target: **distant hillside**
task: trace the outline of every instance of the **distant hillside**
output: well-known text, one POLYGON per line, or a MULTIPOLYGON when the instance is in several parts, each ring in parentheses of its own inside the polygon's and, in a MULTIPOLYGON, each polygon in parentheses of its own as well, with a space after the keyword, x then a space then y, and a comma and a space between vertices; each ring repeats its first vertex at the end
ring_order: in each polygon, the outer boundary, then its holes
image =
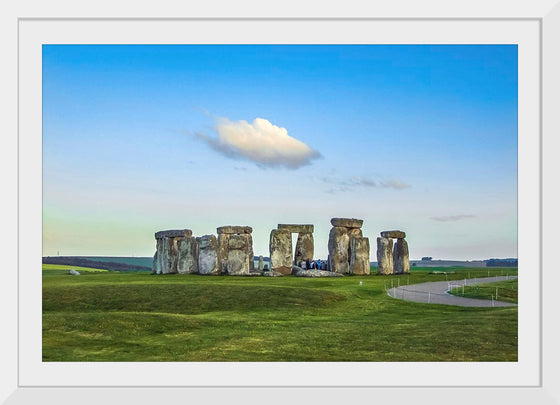
POLYGON ((76 266, 102 269, 126 272, 143 272, 152 270, 152 257, 96 257, 74 256, 50 256, 46 257, 43 257, 43 264, 54 264, 76 266))

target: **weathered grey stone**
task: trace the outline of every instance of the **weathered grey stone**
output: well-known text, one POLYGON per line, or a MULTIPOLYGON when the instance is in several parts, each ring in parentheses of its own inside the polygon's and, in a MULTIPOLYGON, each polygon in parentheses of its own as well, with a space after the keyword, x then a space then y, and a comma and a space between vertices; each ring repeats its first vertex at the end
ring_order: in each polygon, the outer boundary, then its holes
POLYGON ((304 232, 298 234, 295 251, 294 258, 295 263, 299 263, 300 261, 313 260, 314 250, 314 241, 312 233, 302 233, 304 232))
POLYGON ((370 275, 370 263, 369 259, 370 251, 369 239, 361 237, 351 237, 350 240, 350 273, 356 275, 370 275))
POLYGON ((157 261, 158 263, 157 254, 157 248, 156 246, 156 251, 153 257, 152 266, 152 274, 158 274, 157 269, 157 261))
POLYGON ((391 230, 393 231, 383 231, 380 233, 382 238, 383 237, 388 238, 392 238, 401 239, 406 237, 406 233, 401 231, 395 230, 391 230))
POLYGON ((177 237, 188 237, 192 236, 192 230, 188 229, 183 229, 181 230, 168 230, 160 231, 155 233, 155 237, 156 239, 177 237))
POLYGON ((262 272, 264 269, 264 259, 262 255, 260 257, 259 255, 258 264, 258 270, 262 272))
POLYGON ((249 268, 251 272, 255 271, 254 260, 253 242, 251 234, 244 234, 247 238, 248 249, 247 249, 249 265, 249 268))
POLYGON ((348 234, 350 238, 355 237, 359 238, 363 237, 362 230, 359 228, 349 228, 348 230, 348 234))
POLYGON ((393 252, 394 273, 397 274, 410 273, 409 254, 408 245, 405 239, 399 238, 395 244, 393 252))
POLYGON ((228 246, 228 250, 233 250, 240 249, 246 251, 248 250, 248 241, 247 234, 233 234, 229 237, 228 246))
POLYGON ((335 226, 330 231, 328 244, 329 258, 329 270, 341 274, 349 273, 349 260, 348 256, 349 244, 348 228, 335 226))
POLYGON ((182 237, 163 237, 162 240, 163 247, 162 264, 162 274, 172 274, 177 273, 178 241, 182 237))
POLYGON ((272 271, 266 271, 262 273, 262 276, 269 277, 281 277, 285 275, 281 273, 276 271, 270 270, 272 271))
POLYGON ((153 268, 153 272, 156 274, 162 274, 163 270, 164 257, 162 257, 168 253, 164 252, 164 246, 163 248, 164 243, 163 239, 159 238, 161 239, 156 239, 156 252, 154 256, 153 268))
POLYGON ((215 275, 220 275, 221 270, 218 253, 218 242, 215 235, 204 235, 204 236, 196 238, 198 245, 198 271, 200 274, 215 275))
POLYGON ((198 259, 199 253, 198 244, 196 238, 191 236, 192 237, 178 238, 173 239, 177 253, 176 254, 176 268, 175 272, 182 274, 193 274, 198 273, 198 259))
POLYGON ((336 227, 357 228, 361 228, 364 220, 352 218, 332 218, 331 221, 332 226, 336 227))
POLYGON ((226 273, 227 271, 228 245, 229 238, 231 235, 229 234, 218 234, 218 262, 220 266, 220 273, 226 273))
POLYGON ((393 244, 393 240, 389 238, 381 237, 377 237, 377 260, 378 264, 377 271, 378 274, 393 274, 393 257, 392 252, 393 244))
POLYGON ((250 271, 249 266, 247 251, 235 249, 237 250, 229 250, 227 259, 227 263, 226 267, 228 275, 249 275, 250 271))
POLYGON ((249 226, 223 226, 217 228, 217 233, 220 234, 235 234, 252 233, 252 228, 249 226))
POLYGON ((342 274, 329 271, 320 270, 314 269, 307 270, 299 268, 296 268, 291 274, 297 277, 310 277, 314 278, 321 277, 340 277, 344 276, 342 274))
POLYGON ((314 225, 312 224, 278 224, 278 229, 285 230, 287 230, 293 233, 313 233, 314 231, 314 225))
POLYGON ((68 274, 71 275, 80 275, 80 273, 74 269, 69 269, 68 274))
POLYGON ((292 243, 291 232, 287 230, 273 229, 270 235, 269 247, 270 257, 270 262, 271 270, 279 272, 283 274, 291 274, 292 258, 292 243))

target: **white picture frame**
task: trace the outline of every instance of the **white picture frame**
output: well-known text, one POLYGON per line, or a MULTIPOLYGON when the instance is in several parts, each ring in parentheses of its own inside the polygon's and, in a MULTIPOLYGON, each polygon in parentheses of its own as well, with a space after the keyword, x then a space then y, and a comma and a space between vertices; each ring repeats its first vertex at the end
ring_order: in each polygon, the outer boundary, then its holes
MULTIPOLYGON (((320 13, 313 8, 298 7, 294 2, 293 10, 286 15, 277 6, 264 10, 256 10, 246 3, 245 12, 242 5, 236 10, 230 5, 225 7, 220 15, 216 15, 216 10, 205 6, 182 11, 182 15, 191 19, 167 19, 162 15, 163 20, 177 24, 182 21, 217 21, 221 24, 227 24, 229 20, 241 24, 246 20, 239 17, 259 18, 271 18, 263 21, 295 21, 302 17, 309 18, 309 26, 315 21, 345 21, 351 24, 362 24, 371 21, 402 21, 412 24, 419 22, 425 23, 446 21, 459 23, 463 21, 480 21, 498 26, 500 21, 530 21, 538 25, 539 45, 537 54, 539 66, 538 91, 543 93, 537 95, 541 101, 538 110, 540 125, 538 142, 530 142, 529 148, 537 146, 540 162, 537 162, 536 172, 532 170, 526 181, 533 182, 531 188, 537 195, 538 223, 534 223, 535 213, 532 213, 528 222, 528 229, 534 232, 531 237, 541 236, 535 250, 530 251, 541 255, 540 260, 535 260, 535 272, 536 284, 541 295, 538 297, 537 316, 533 320, 533 325, 538 325, 539 331, 538 351, 540 355, 536 380, 532 379, 530 384, 516 384, 512 386, 505 384, 494 385, 476 384, 471 386, 428 384, 406 384, 402 386, 375 386, 361 385, 357 387, 345 384, 339 385, 332 383, 320 388, 321 384, 302 385, 300 389, 293 388, 295 384, 280 384, 274 387, 263 385, 259 386, 264 389, 250 388, 251 384, 238 383, 231 387, 219 388, 199 385, 189 388, 181 388, 181 384, 173 384, 173 388, 162 388, 158 385, 143 384, 138 385, 127 383, 119 384, 119 369, 112 377, 117 379, 114 384, 93 384, 95 388, 89 387, 89 384, 67 384, 67 380, 54 378, 42 384, 36 384, 37 374, 30 379, 26 368, 21 366, 22 358, 26 357, 31 346, 22 335, 22 326, 29 320, 25 308, 28 301, 22 299, 21 289, 32 285, 28 282, 27 273, 22 277, 21 270, 28 268, 29 259, 21 249, 23 239, 37 242, 35 235, 30 238, 28 234, 22 235, 22 228, 27 223, 41 219, 33 216, 33 207, 26 205, 32 203, 25 193, 30 184, 26 181, 37 175, 26 163, 27 158, 36 156, 41 149, 40 141, 35 140, 32 144, 22 144, 21 137, 22 126, 36 126, 29 129, 36 132, 37 122, 29 121, 22 122, 21 109, 16 111, 13 96, 17 93, 19 102, 21 91, 25 91, 25 86, 34 84, 28 81, 21 83, 21 71, 22 65, 18 64, 17 69, 12 65, 12 71, 18 71, 20 81, 7 74, 3 75, 5 79, 11 77, 15 86, 10 87, 17 92, 8 94, 5 103, 8 111, 14 111, 13 117, 19 117, 19 126, 14 125, 13 130, 7 129, 11 133, 18 133, 18 137, 9 141, 12 148, 19 141, 20 156, 18 161, 16 152, 12 151, 11 170, 17 167, 19 175, 12 192, 13 195, 19 195, 18 207, 19 219, 19 227, 17 227, 19 246, 14 246, 14 232, 5 232, 11 234, 11 239, 2 245, 19 252, 19 263, 9 264, 14 268, 18 267, 18 278, 14 277, 14 273, 8 275, 4 287, 5 291, 2 298, 5 302, 3 308, 13 308, 6 325, 11 323, 12 327, 4 330, 20 330, 19 339, 14 343, 14 336, 2 341, 3 358, 13 367, 4 367, 7 371, 3 383, 13 381, 2 388, 2 394, 6 394, 3 398, 7 398, 7 403, 29 403, 33 400, 37 401, 54 400, 58 403, 73 402, 87 403, 112 402, 127 400, 132 400, 138 403, 147 403, 171 401, 187 397, 191 400, 221 400, 242 399, 246 402, 294 401, 301 397, 302 389, 305 396, 311 395, 314 400, 328 401, 330 403, 347 401, 349 394, 358 396, 367 401, 374 395, 376 401, 388 401, 400 403, 407 403, 414 400, 438 403, 453 401, 466 402, 478 401, 484 403, 492 401, 510 401, 514 403, 533 401, 537 403, 555 403, 559 401, 560 391, 554 384, 556 367, 555 360, 559 358, 555 344, 558 340, 558 331, 554 327, 554 314, 547 308, 558 308, 558 299, 553 289, 558 277, 554 270, 551 256, 545 255, 545 246, 551 247, 550 254, 555 235, 551 232, 548 237, 543 237, 546 233, 554 230, 554 224, 557 217, 547 217, 551 212, 547 207, 553 208, 557 197, 546 193, 543 181, 548 173, 554 173, 555 162, 552 154, 556 145, 552 135, 559 130, 557 114, 559 82, 556 72, 560 71, 560 61, 558 55, 560 33, 557 31, 560 24, 560 5, 556 2, 542 2, 529 6, 513 9, 504 3, 492 2, 466 8, 457 7, 453 10, 440 9, 436 3, 423 3, 421 8, 409 2, 405 7, 403 2, 399 8, 390 8, 364 7, 362 12, 346 7, 343 11, 325 8, 320 13), (197 17, 233 17, 239 19, 233 20, 207 19, 197 20, 197 17), (15 305, 18 301, 15 285, 19 286, 19 305, 15 305), (15 373, 18 377, 16 382, 11 378, 15 373), (22 160, 21 153, 30 154, 22 160), (26 349, 22 356, 22 347, 26 349), (545 202, 544 196, 550 199, 545 202), (277 17, 287 17, 284 20, 277 17)), ((100 15, 80 15, 83 19, 75 18, 76 15, 69 16, 61 3, 53 8, 49 5, 49 10, 40 10, 32 14, 34 18, 29 18, 31 9, 20 6, 12 5, 3 18, 10 22, 6 27, 11 27, 10 34, 7 38, 9 49, 19 51, 13 60, 21 62, 22 24, 32 22, 36 25, 43 21, 58 22, 72 22, 72 27, 81 28, 94 21, 108 21, 113 25, 124 25, 129 21, 150 22, 154 14, 150 14, 149 8, 142 8, 139 14, 130 15, 128 9, 112 8, 108 2, 102 8, 101 20, 90 19, 100 15), (109 20, 113 16, 122 17, 122 20, 109 20), (48 19, 60 16, 67 20, 48 19), (141 17, 146 19, 133 19, 141 17)), ((72 364, 59 363, 55 368, 64 368, 78 372, 86 372, 89 364, 81 364, 79 368, 74 370, 72 364)), ((454 371, 443 363, 436 363, 443 375, 454 371)), ((347 368, 349 373, 362 373, 360 365, 352 364, 347 368)), ((254 371, 261 373, 271 372, 266 366, 261 368, 257 365, 254 371)), ((388 373, 399 372, 399 367, 393 368, 389 366, 388 373)), ((418 363, 408 363, 407 366, 414 368, 419 367, 418 363)), ((535 200, 527 206, 535 209, 535 200)), ((205 365, 200 365, 200 371, 203 375, 205 365)), ((520 205, 520 217, 523 213, 523 207, 520 205)), ((130 41, 135 41, 131 33, 130 41)), ((520 177, 523 175, 520 164, 520 177)), ((6 168, 3 173, 10 173, 6 168)), ((47 34, 43 31, 39 36, 47 34)), ((143 365, 135 365, 141 369, 143 365)), ((308 373, 314 373, 311 368, 308 373)), ((56 374, 54 369, 49 371, 56 374)), ((72 34, 76 38, 76 31, 72 34)), ((175 366, 169 365, 171 370, 175 366)), ((485 365, 491 368, 492 364, 485 365)), ((231 371, 235 372, 234 366, 231 371)), ((520 96, 520 106, 522 101, 520 96)))

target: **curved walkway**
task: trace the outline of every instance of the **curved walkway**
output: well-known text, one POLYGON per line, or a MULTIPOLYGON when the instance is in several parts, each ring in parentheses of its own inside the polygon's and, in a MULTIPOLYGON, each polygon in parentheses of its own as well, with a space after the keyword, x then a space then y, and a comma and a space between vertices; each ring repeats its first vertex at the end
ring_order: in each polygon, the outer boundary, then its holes
POLYGON ((468 286, 516 279, 518 276, 498 276, 496 277, 489 277, 459 280, 435 282, 429 282, 392 288, 387 291, 388 295, 394 298, 416 302, 462 306, 467 307, 506 307, 515 306, 518 304, 481 299, 465 298, 449 294, 448 291, 454 288, 464 286, 468 286))

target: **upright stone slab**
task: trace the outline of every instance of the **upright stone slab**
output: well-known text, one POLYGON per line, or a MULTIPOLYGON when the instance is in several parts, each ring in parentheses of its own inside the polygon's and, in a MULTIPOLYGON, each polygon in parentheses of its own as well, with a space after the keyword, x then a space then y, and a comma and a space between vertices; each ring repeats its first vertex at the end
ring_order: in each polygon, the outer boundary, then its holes
POLYGON ((408 244, 404 238, 399 238, 395 244, 393 252, 394 272, 396 274, 410 273, 409 255, 408 244))
POLYGON ((260 255, 258 259, 258 271, 262 272, 264 269, 264 259, 262 255, 260 255))
POLYGON ((377 237, 377 260, 378 264, 377 271, 378 274, 393 274, 393 256, 392 252, 393 246, 393 240, 389 238, 381 237, 377 237))
POLYGON ((162 270, 163 266, 162 267, 163 244, 163 240, 161 239, 156 239, 156 251, 154 255, 152 270, 153 274, 162 274, 162 270))
POLYGON ((348 228, 348 234, 350 238, 356 237, 357 238, 361 238, 363 237, 362 230, 359 228, 348 228))
POLYGON ((347 228, 343 227, 335 226, 330 231, 328 244, 329 258, 329 270, 341 274, 349 273, 349 259, 348 255, 349 249, 349 238, 347 228))
POLYGON ((198 245, 195 237, 189 236, 191 237, 178 238, 174 238, 174 242, 176 245, 177 255, 176 272, 182 274, 193 274, 198 273, 198 245))
POLYGON ((362 237, 354 237, 350 239, 350 250, 351 254, 350 259, 350 273, 356 275, 370 275, 370 264, 369 260, 370 250, 369 239, 362 237))
POLYGON ((228 255, 226 268, 229 275, 248 275, 250 272, 249 258, 249 250, 249 241, 248 234, 234 234, 229 237, 228 246, 228 255))
POLYGON ((313 260, 314 250, 314 241, 312 233, 306 233, 300 232, 298 236, 295 249, 294 260, 295 263, 299 263, 300 261, 313 260))
POLYGON ((220 268, 220 273, 224 274, 227 273, 227 269, 228 247, 228 243, 230 234, 221 233, 223 234, 218 234, 217 243, 218 241, 218 261, 220 268))
POLYGON ((198 271, 200 274, 211 275, 220 275, 221 269, 218 253, 218 241, 215 235, 204 235, 204 236, 196 238, 198 246, 198 271))
POLYGON ((292 268, 292 242, 291 233, 289 230, 273 229, 270 235, 269 247, 270 257, 270 262, 271 270, 284 274, 284 275, 291 274, 292 268))
POLYGON ((162 252, 161 263, 162 269, 161 274, 170 274, 177 273, 177 242, 175 238, 163 237, 162 240, 162 252))

